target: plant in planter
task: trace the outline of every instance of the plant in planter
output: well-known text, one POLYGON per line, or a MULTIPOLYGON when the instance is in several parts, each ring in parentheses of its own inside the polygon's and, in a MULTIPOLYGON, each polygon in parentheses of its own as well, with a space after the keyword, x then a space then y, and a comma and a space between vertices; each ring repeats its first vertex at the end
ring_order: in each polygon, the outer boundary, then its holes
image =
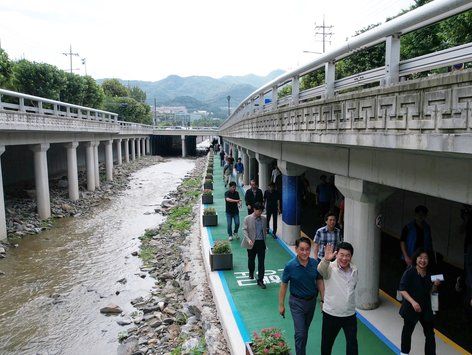
POLYGON ((218 217, 215 209, 210 207, 211 208, 206 208, 204 209, 202 218, 203 226, 217 226, 218 224, 218 217))
POLYGON ((278 328, 273 327, 269 328, 265 328, 261 330, 260 334, 253 332, 252 343, 246 343, 246 354, 263 355, 267 354, 286 355, 290 355, 290 349, 286 341, 283 336, 282 331, 278 328))
POLYGON ((217 240, 214 244, 213 248, 210 249, 210 255, 209 253, 211 271, 220 270, 228 270, 233 268, 233 257, 230 244, 228 240, 217 240))
POLYGON ((213 174, 211 173, 206 172, 208 173, 205 175, 205 180, 209 179, 207 180, 213 180, 213 174))
POLYGON ((204 189, 208 189, 212 190, 213 188, 213 180, 211 179, 205 179, 204 182, 204 189))
POLYGON ((213 204, 213 194, 211 189, 204 189, 202 195, 202 203, 205 204, 213 204))

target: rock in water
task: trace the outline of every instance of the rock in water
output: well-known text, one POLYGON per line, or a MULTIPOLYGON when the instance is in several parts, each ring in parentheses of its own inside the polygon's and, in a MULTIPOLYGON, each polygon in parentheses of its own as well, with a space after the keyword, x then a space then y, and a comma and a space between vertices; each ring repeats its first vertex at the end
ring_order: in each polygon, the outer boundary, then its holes
POLYGON ((105 307, 100 309, 100 313, 105 314, 118 314, 122 313, 122 310, 118 305, 111 303, 105 307))

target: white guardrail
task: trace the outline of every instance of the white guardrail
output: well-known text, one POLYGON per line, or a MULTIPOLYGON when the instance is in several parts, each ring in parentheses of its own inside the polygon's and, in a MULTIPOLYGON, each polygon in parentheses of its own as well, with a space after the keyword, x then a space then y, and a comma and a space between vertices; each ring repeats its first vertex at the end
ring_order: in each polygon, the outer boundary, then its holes
POLYGON ((401 77, 415 73, 443 67, 454 64, 472 61, 472 43, 450 48, 400 62, 400 36, 432 24, 468 10, 472 9, 472 0, 435 0, 348 40, 342 45, 320 56, 315 60, 290 72, 284 74, 255 91, 245 99, 225 121, 219 128, 224 130, 246 118, 275 110, 280 107, 291 105, 296 105, 304 101, 319 98, 333 98, 336 92, 376 82, 382 86, 386 86, 398 83, 401 77), (385 66, 380 67, 337 80, 335 80, 335 63, 340 60, 358 51, 372 47, 382 42, 386 42, 385 59, 385 66), (300 77, 323 68, 325 73, 325 82, 320 86, 306 90, 300 92, 300 77), (292 87, 292 94, 278 99, 278 89, 290 83, 292 87))

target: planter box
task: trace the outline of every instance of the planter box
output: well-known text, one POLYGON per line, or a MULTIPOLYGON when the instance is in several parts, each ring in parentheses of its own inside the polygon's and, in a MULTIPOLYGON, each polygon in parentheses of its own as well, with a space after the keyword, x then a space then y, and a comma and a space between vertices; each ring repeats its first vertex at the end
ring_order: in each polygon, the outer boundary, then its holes
POLYGON ((203 187, 204 189, 208 189, 213 190, 213 183, 204 183, 203 187))
POLYGON ((206 174, 205 179, 213 180, 213 176, 212 173, 208 173, 207 171, 207 176, 206 174))
POLYGON ((213 195, 202 195, 202 203, 205 204, 213 204, 213 195))
POLYGON ((215 213, 215 215, 203 215, 202 218, 203 226, 217 226, 218 224, 218 217, 215 213))
POLYGON ((233 268, 233 254, 214 254, 212 253, 212 249, 210 249, 210 253, 209 254, 211 271, 222 270, 229 270, 233 268))

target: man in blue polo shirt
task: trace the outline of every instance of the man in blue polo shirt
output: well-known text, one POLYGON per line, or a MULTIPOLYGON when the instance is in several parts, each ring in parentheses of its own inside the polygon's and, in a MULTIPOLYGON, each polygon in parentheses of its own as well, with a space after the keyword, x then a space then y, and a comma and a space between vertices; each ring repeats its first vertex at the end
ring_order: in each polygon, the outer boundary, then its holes
POLYGON ((296 355, 305 355, 308 336, 308 330, 314 315, 316 304, 316 299, 319 285, 322 281, 318 276, 317 265, 318 267, 318 261, 310 257, 311 249, 311 239, 304 237, 297 239, 295 249, 297 256, 287 263, 284 269, 282 277, 282 281, 279 294, 279 313, 285 318, 285 296, 290 282, 290 290, 289 305, 294 323, 295 335, 295 343, 296 355))

